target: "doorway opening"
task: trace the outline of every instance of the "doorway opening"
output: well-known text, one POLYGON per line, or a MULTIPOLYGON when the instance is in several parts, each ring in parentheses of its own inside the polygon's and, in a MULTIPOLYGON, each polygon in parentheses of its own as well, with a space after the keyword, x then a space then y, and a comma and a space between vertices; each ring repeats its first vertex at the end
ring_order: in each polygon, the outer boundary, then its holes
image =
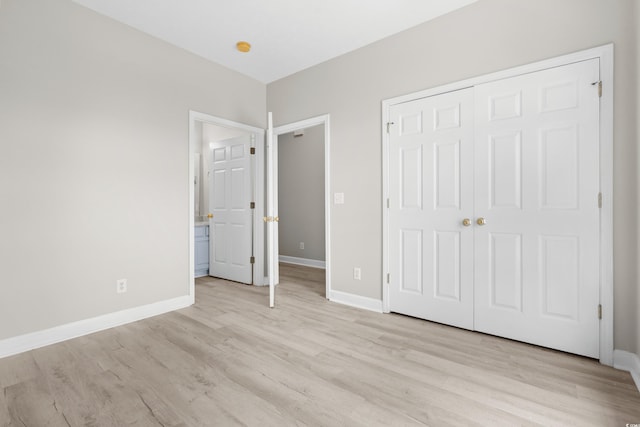
POLYGON ((329 127, 329 114, 277 127, 273 131, 275 167, 274 180, 279 219, 278 244, 279 250, 278 261, 288 264, 325 270, 325 297, 329 299, 331 294, 330 243, 330 224, 329 127))
POLYGON ((190 110, 189 119, 189 212, 190 296, 193 304, 195 300, 195 283, 196 271, 201 275, 212 275, 249 284, 264 285, 264 234, 262 220, 264 209, 264 188, 262 178, 264 174, 264 130, 259 128, 196 112, 190 110), (198 227, 205 227, 208 233, 202 232, 195 233, 198 227), (203 236, 207 237, 206 241, 202 241, 203 236))
MULTIPOLYGON (((284 264, 311 267, 324 270, 326 265, 325 246, 325 216, 324 207, 325 199, 324 176, 324 128, 321 124, 278 135, 278 208, 280 223, 278 230, 279 252, 279 262, 284 264)), ((281 265, 281 269, 288 267, 281 265)), ((315 272, 317 276, 321 272, 315 272)))

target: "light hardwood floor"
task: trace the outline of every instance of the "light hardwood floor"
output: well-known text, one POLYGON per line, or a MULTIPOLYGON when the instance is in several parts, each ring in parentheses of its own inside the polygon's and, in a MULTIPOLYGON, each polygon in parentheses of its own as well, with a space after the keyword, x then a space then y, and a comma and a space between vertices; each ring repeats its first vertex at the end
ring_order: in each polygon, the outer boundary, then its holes
POLYGON ((393 314, 378 314, 328 302, 324 297, 323 271, 283 265, 275 310, 267 307, 269 290, 210 278, 197 279, 196 303, 193 307, 0 360, 0 426, 278 426, 297 425, 324 426, 487 425, 532 425, 623 426, 627 423, 640 423, 640 395, 628 373, 603 366, 593 360, 393 314))

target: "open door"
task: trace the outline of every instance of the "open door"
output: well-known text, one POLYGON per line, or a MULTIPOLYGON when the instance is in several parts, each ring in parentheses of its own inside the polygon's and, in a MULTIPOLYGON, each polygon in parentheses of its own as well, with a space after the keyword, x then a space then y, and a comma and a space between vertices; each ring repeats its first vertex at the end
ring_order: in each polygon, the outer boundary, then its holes
POLYGON ((275 286, 279 281, 279 267, 278 260, 279 256, 278 239, 278 198, 277 191, 278 187, 277 178, 277 145, 274 140, 273 135, 273 128, 272 113, 268 112, 268 118, 267 141, 267 207, 265 221, 267 228, 267 256, 269 291, 269 305, 272 309, 275 304, 275 286))
POLYGON ((252 134, 247 133, 241 136, 211 143, 211 156, 209 170, 209 208, 210 254, 209 275, 248 284, 252 284, 253 232, 252 222, 253 215, 250 203, 252 199, 251 180, 251 158, 250 154, 252 134))

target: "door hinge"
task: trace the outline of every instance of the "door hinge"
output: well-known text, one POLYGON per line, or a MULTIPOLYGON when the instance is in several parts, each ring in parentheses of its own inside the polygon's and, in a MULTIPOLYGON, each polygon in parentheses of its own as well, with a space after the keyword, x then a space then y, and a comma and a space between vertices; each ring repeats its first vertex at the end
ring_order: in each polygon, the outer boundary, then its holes
POLYGON ((602 319, 602 306, 600 303, 598 306, 598 319, 602 319))
POLYGON ((390 282, 390 273, 387 273, 387 278, 386 278, 387 280, 387 284, 391 283, 390 282))
POLYGON ((389 133, 390 133, 390 126, 394 124, 394 122, 387 122, 386 125, 386 132, 389 133))
POLYGON ((599 192, 598 195, 598 207, 601 208, 602 208, 603 204, 603 197, 601 192, 599 192))
POLYGON ((390 200, 388 197, 386 201, 387 207, 388 208, 390 208, 390 200))
POLYGON ((250 209, 255 209, 255 202, 250 202, 250 209))
POLYGON ((598 90, 598 95, 601 99, 603 91, 603 84, 601 80, 599 81, 597 81, 591 84, 594 86, 598 85, 597 86, 598 90))
POLYGON ((250 258, 250 264, 255 264, 255 258, 256 257, 252 256, 250 258))
POLYGON ((251 147, 250 149, 250 153, 251 155, 255 155, 255 147, 251 147))

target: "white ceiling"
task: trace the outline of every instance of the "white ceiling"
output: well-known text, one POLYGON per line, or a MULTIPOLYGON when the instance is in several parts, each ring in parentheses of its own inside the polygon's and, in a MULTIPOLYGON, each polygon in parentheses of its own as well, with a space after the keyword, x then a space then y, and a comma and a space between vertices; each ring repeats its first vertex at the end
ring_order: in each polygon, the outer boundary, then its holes
POLYGON ((215 62, 266 83, 271 82, 407 29, 469 4, 478 0, 73 0, 77 3, 215 62), (245 40, 252 44, 251 53, 243 54, 235 49, 236 41, 245 40))

